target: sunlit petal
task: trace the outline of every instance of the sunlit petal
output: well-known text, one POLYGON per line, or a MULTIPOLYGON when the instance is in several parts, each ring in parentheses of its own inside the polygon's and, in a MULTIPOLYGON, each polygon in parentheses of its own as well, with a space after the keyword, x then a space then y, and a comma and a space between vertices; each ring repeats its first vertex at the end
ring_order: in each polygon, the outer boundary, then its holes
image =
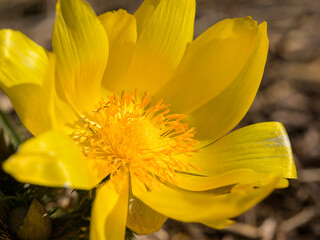
POLYGON ((112 181, 109 181, 101 186, 97 190, 96 197, 94 203, 91 216, 90 231, 90 239, 97 240, 120 240, 124 239, 125 235, 128 205, 129 186, 127 174, 121 176, 115 176, 112 181))
POLYGON ((141 33, 145 28, 156 7, 157 7, 161 0, 144 0, 143 2, 134 14, 135 19, 136 17, 137 29, 138 35, 142 34, 141 33))
POLYGON ((109 44, 110 48, 108 62, 107 67, 104 74, 102 82, 102 86, 106 89, 112 92, 117 91, 121 93, 123 89, 123 81, 127 75, 129 66, 135 46, 137 39, 137 30, 135 17, 123 10, 119 10, 112 12, 107 12, 99 16, 101 22, 107 33, 109 40, 109 44))
POLYGON ((47 66, 48 58, 46 51, 35 43, 19 32, 7 29, 0 30, 0 88, 7 94, 20 118, 24 125, 35 135, 47 130, 50 127, 46 124, 47 120, 42 111, 41 98, 43 91, 42 87, 47 66))
POLYGON ((79 128, 79 123, 83 124, 80 117, 69 104, 61 88, 61 85, 55 81, 55 71, 56 61, 55 54, 51 53, 49 54, 48 65, 47 70, 45 76, 46 81, 44 83, 42 89, 41 101, 42 105, 42 112, 44 112, 48 115, 47 124, 52 129, 59 130, 66 133, 70 134, 79 128))
MULTIPOLYGON (((264 178, 265 174, 260 172, 256 172, 250 169, 236 169, 228 172, 213 176, 201 176, 185 173, 177 174, 177 186, 184 189, 192 191, 207 191, 211 189, 217 189, 217 194, 221 190, 223 194, 224 189, 221 189, 226 186, 230 186, 241 183, 250 181, 254 179, 264 178)), ((289 182, 285 179, 283 179, 278 182, 277 188, 287 187, 289 182)))
POLYGON ((251 169, 257 172, 274 173, 278 174, 284 178, 296 178, 296 170, 293 158, 290 143, 286 131, 281 123, 273 122, 269 122, 267 123, 261 123, 248 126, 235 131, 227 135, 211 145, 202 149, 191 158, 185 158, 186 161, 199 168, 200 171, 190 169, 191 172, 197 173, 201 172, 202 175, 213 176, 237 169, 251 169))
MULTIPOLYGON (((198 108, 212 99, 220 93, 236 79, 247 63, 251 55, 255 53, 255 48, 268 49, 261 42, 257 42, 257 38, 261 35, 261 26, 257 26, 257 22, 252 20, 249 16, 245 18, 227 19, 216 24, 201 35, 193 42, 188 47, 186 53, 183 58, 173 77, 156 95, 155 99, 163 98, 165 102, 171 103, 175 111, 189 113, 198 108)), ((257 67, 264 66, 266 60, 261 57, 261 60, 250 66, 250 71, 255 72, 257 67)), ((259 83, 262 78, 256 75, 254 81, 259 83)), ((243 77, 241 81, 246 81, 243 77)), ((210 123, 210 118, 206 120, 210 123)))
POLYGON ((264 174, 264 177, 259 179, 251 179, 250 181, 239 184, 230 189, 230 192, 220 195, 209 192, 196 192, 170 188, 163 185, 159 189, 146 192, 133 187, 135 195, 141 200, 155 210, 171 218, 186 222, 200 222, 216 228, 226 227, 224 226, 231 223, 226 220, 233 217, 234 217, 249 209, 258 202, 265 198, 275 187, 280 177, 270 174, 264 174))
POLYGON ((159 231, 163 224, 167 219, 168 218, 162 215, 163 214, 158 213, 142 202, 142 201, 130 194, 128 206, 128 210, 127 227, 133 231, 134 232, 140 235, 144 235, 149 234, 156 231, 159 231))
POLYGON ((51 131, 29 140, 22 144, 18 152, 10 157, 3 165, 3 169, 14 177, 19 181, 34 184, 55 187, 68 187, 82 189, 90 189, 96 185, 100 180, 95 177, 94 170, 88 167, 81 151, 72 139, 68 136, 58 132, 51 131))
POLYGON ((138 37, 137 45, 134 53, 127 78, 123 83, 122 88, 127 90, 140 89, 147 90, 151 95, 155 92, 169 80, 172 75, 173 71, 179 63, 185 51, 188 42, 192 41, 193 36, 195 9, 195 0, 189 0, 182 1, 176 0, 163 0, 158 2, 151 1, 147 1, 140 10, 137 15, 138 37), (139 29, 143 24, 143 29, 139 29), (144 23, 141 23, 142 18, 144 23))
POLYGON ((86 110, 91 111, 93 106, 100 100, 100 90, 102 77, 107 63, 108 55, 108 39, 105 31, 100 21, 91 8, 88 3, 78 0, 60 0, 57 4, 57 14, 53 34, 53 49, 57 57, 57 68, 56 75, 68 100, 75 109, 80 113, 86 110))
POLYGON ((197 140, 205 141, 208 143, 218 139, 233 129, 245 115, 250 107, 258 90, 263 73, 267 56, 268 48, 268 41, 266 27, 266 23, 260 24, 258 38, 249 58, 248 59, 243 68, 236 78, 227 88, 214 98, 199 108, 188 114, 188 120, 191 125, 196 127, 197 131, 197 135, 196 136, 197 140))

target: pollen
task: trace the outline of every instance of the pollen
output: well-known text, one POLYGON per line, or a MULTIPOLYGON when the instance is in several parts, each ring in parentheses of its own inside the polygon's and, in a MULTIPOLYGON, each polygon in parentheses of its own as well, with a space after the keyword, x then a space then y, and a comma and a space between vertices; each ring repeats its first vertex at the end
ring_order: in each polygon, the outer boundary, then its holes
POLYGON ((195 128, 189 128, 188 124, 182 121, 186 116, 182 114, 171 114, 168 105, 164 104, 162 100, 152 105, 152 99, 149 98, 147 92, 140 100, 137 96, 137 91, 130 93, 124 92, 121 97, 114 94, 106 99, 101 99, 98 106, 88 118, 83 117, 84 125, 82 130, 75 133, 73 137, 83 152, 85 156, 98 170, 100 177, 110 176, 111 179, 120 169, 127 171, 137 179, 148 186, 152 184, 156 179, 165 182, 175 183, 176 172, 181 172, 187 170, 192 167, 178 160, 178 156, 182 154, 190 156, 196 151, 197 141, 193 139, 195 132, 195 128))

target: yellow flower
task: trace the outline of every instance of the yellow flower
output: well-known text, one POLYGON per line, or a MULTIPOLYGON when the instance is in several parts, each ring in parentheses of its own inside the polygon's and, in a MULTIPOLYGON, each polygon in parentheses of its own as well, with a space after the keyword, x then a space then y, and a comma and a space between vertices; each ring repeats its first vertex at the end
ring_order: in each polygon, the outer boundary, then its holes
POLYGON ((5 29, 0 31, 0 87, 6 92, 25 126, 36 136, 22 144, 18 152, 3 164, 4 169, 19 181, 48 186, 62 186, 88 190, 97 187, 92 213, 90 239, 124 239, 126 225, 138 234, 146 234, 159 229, 167 217, 187 222, 199 222, 214 228, 223 228, 233 223, 230 219, 239 215, 270 194, 273 189, 288 186, 287 178, 296 178, 296 172, 289 141, 283 126, 276 122, 260 123, 237 130, 228 134, 243 117, 251 105, 261 80, 267 55, 268 43, 265 22, 259 25, 249 17, 224 20, 213 26, 193 41, 193 28, 195 12, 195 0, 146 0, 133 16, 123 10, 108 12, 97 17, 88 4, 79 0, 59 0, 57 6, 57 14, 53 34, 53 52, 48 52, 19 32, 5 29))

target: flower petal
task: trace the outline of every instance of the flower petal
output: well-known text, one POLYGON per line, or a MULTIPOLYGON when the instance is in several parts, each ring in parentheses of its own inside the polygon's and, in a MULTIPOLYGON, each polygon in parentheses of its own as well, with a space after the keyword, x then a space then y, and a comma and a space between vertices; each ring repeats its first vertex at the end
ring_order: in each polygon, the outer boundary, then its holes
POLYGON ((123 89, 122 81, 127 74, 129 66, 135 46, 137 39, 137 30, 135 17, 123 10, 119 10, 112 12, 107 12, 99 16, 99 18, 105 29, 109 40, 109 44, 110 48, 108 62, 103 78, 102 82, 102 86, 108 90, 112 92, 119 90, 120 93, 123 89))
POLYGON ((245 115, 250 107, 253 101, 259 86, 263 73, 267 56, 268 46, 268 42, 266 30, 266 23, 260 24, 258 37, 254 48, 251 53, 251 54, 240 73, 232 83, 218 95, 204 105, 188 114, 188 120, 190 125, 196 127, 197 132, 196 136, 197 140, 211 142, 215 141, 233 129, 245 115))
POLYGON ((93 170, 89 169, 82 153, 79 148, 70 137, 59 132, 52 131, 43 134, 35 138, 28 140, 22 145, 17 153, 11 156, 8 160, 3 163, 3 169, 19 181, 34 184, 55 187, 68 187, 82 189, 92 189, 99 181, 94 175, 93 170))
POLYGON ((0 88, 7 94, 10 99, 22 122, 32 133, 36 135, 48 129, 42 109, 41 98, 43 91, 42 87, 47 66, 48 58, 46 51, 28 38, 20 32, 7 29, 2 29, 0 33, 0 88))
POLYGON ((248 126, 235 131, 225 136, 211 145, 202 149, 191 158, 186 156, 183 161, 190 163, 200 169, 200 171, 190 169, 190 172, 208 176, 213 176, 237 169, 251 169, 254 171, 259 172, 279 174, 283 178, 297 178, 296 170, 289 139, 285 130, 282 124, 277 122, 267 122, 248 126))
POLYGON ((102 240, 106 239, 111 240, 121 240, 125 238, 125 233, 127 216, 128 204, 129 187, 128 176, 124 174, 121 176, 116 176, 111 180, 106 183, 97 189, 97 193, 94 202, 91 216, 90 231, 90 239, 98 240, 102 240))
POLYGON ((93 109, 93 105, 97 104, 100 98, 100 90, 102 77, 107 63, 108 55, 108 39, 105 31, 100 21, 93 11, 88 3, 78 0, 59 0, 57 4, 57 15, 54 27, 53 36, 53 49, 57 57, 57 77, 67 98, 71 104, 79 113, 83 113, 85 110, 90 111, 93 109))
MULTIPOLYGON (((156 94, 155 99, 163 99, 172 105, 173 110, 184 113, 189 113, 203 105, 223 91, 232 82, 233 82, 242 70, 252 53, 256 44, 257 37, 259 36, 261 26, 257 26, 257 22, 252 20, 250 16, 245 18, 227 19, 216 24, 201 35, 192 43, 188 47, 187 51, 175 73, 174 77, 156 94)), ((256 76, 255 80, 260 83, 260 79, 256 76)), ((267 45, 262 45, 263 48, 267 50, 267 45)), ((264 67, 265 60, 262 63, 264 67)))
POLYGON ((163 185, 159 190, 153 190, 148 192, 140 191, 133 186, 135 196, 155 210, 171 218, 186 222, 199 222, 215 228, 222 228, 231 223, 228 219, 237 216, 247 210, 270 194, 277 184, 279 177, 272 174, 264 174, 264 177, 259 179, 252 179, 251 181, 234 186, 229 192, 221 195, 208 192, 195 192, 178 189, 173 189, 163 185))
POLYGON ((136 48, 133 56, 128 75, 123 84, 123 88, 127 90, 141 89, 143 95, 143 91, 148 91, 151 95, 156 91, 171 78, 173 71, 179 63, 185 51, 188 42, 192 42, 194 25, 195 7, 195 0, 186 0, 182 1, 176 0, 159 0, 157 1, 146 1, 137 12, 137 23, 139 35, 136 48), (139 28, 143 25, 143 30, 139 28), (143 24, 140 23, 142 19, 143 24), (152 10, 150 12, 150 6, 152 10))
POLYGON ((155 9, 157 7, 161 0, 144 0, 142 4, 140 6, 136 11, 134 15, 134 16, 136 19, 138 35, 142 34, 141 33, 145 28, 155 9))
POLYGON ((202 223, 210 227, 217 229, 223 229, 232 225, 233 223, 234 225, 234 221, 232 220, 227 219, 223 219, 219 220, 212 220, 208 221, 208 220, 202 223))
POLYGON ((134 232, 140 235, 145 235, 150 234, 156 231, 159 231, 163 224, 167 219, 168 218, 159 213, 155 211, 146 205, 137 198, 130 194, 129 197, 128 210, 127 227, 134 232))
POLYGON ((60 84, 55 81, 55 74, 56 58, 54 53, 50 53, 49 55, 47 71, 45 77, 46 81, 44 83, 42 88, 43 92, 41 97, 42 101, 42 111, 48 114, 47 125, 50 126, 50 129, 59 130, 67 134, 71 134, 79 128, 79 124, 83 125, 83 122, 80 117, 69 104, 61 88, 60 84))
MULTIPOLYGON (((200 176, 182 173, 184 174, 177 174, 177 186, 186 190, 195 191, 205 191, 215 189, 224 191, 223 187, 230 186, 241 183, 249 181, 253 179, 257 179, 261 178, 266 175, 263 173, 256 172, 250 169, 236 169, 228 172, 224 173, 214 176, 200 176)), ((280 188, 287 187, 289 182, 285 179, 281 179, 276 187, 280 188)))

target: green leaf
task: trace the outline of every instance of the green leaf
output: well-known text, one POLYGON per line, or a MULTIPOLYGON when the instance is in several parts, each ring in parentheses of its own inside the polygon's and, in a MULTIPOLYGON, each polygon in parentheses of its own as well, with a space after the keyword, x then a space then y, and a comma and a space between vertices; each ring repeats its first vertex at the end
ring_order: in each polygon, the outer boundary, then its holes
POLYGON ((2 127, 3 128, 5 132, 7 132, 10 137, 10 139, 15 147, 19 146, 21 142, 21 140, 17 133, 5 114, 0 110, 0 127, 2 127))

